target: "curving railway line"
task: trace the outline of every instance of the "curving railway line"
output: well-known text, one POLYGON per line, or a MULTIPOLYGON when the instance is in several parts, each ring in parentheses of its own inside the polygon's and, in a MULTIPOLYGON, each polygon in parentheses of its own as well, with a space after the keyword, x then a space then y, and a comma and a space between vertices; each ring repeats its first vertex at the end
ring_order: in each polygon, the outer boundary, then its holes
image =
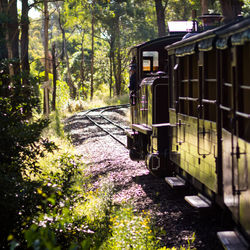
POLYGON ((125 131, 129 128, 118 124, 103 114, 106 113, 110 111, 115 112, 113 111, 122 109, 130 107, 129 106, 129 104, 126 104, 122 105, 117 105, 99 108, 95 108, 87 111, 84 115, 85 117, 100 129, 104 132, 110 136, 119 143, 125 147, 127 146, 126 142, 125 131))

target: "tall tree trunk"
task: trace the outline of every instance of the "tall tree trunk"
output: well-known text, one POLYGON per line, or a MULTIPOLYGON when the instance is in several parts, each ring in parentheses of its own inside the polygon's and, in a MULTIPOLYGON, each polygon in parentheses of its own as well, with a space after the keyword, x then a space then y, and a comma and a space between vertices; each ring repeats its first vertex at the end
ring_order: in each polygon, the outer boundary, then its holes
POLYGON ((118 80, 117 75, 117 61, 115 55, 116 54, 113 54, 112 61, 114 76, 114 81, 115 79, 113 91, 113 96, 117 95, 117 86, 116 88, 118 80))
POLYGON ((110 67, 110 87, 109 85, 110 91, 110 99, 112 96, 112 92, 113 84, 113 80, 112 77, 113 79, 112 69, 113 71, 112 66, 112 59, 113 55, 111 54, 114 54, 110 51, 109 59, 110 67))
POLYGON ((165 36, 166 34, 165 16, 165 9, 162 4, 162 0, 155 0, 156 14, 157 18, 158 32, 158 36, 161 37, 165 36))
POLYGON ((7 15, 7 10, 8 4, 7 0, 0 0, 0 60, 8 58, 8 55, 6 42, 6 38, 7 22, 6 23, 7 15))
POLYGON ((25 85, 29 85, 28 80, 28 78, 30 70, 28 53, 29 37, 29 23, 28 10, 29 12, 28 0, 22 0, 22 7, 21 26, 21 64, 23 76, 23 84, 25 85))
POLYGON ((10 71, 11 75, 18 75, 20 72, 19 53, 19 45, 18 41, 19 37, 18 16, 17 11, 17 1, 15 0, 11 0, 10 2, 9 0, 8 13, 9 18, 8 29, 8 42, 7 40, 9 55, 9 59, 13 59, 13 60, 10 67, 11 67, 10 71))
MULTIPOLYGON (((4 59, 8 59, 8 55, 6 39, 7 25, 6 18, 7 20, 7 12, 8 4, 7 0, 0 0, 0 62, 4 59)), ((6 97, 9 95, 9 91, 8 84, 9 86, 9 81, 8 77, 6 77, 9 73, 9 69, 7 65, 5 64, 1 64, 1 69, 2 73, 0 75, 0 80, 2 83, 2 85, 0 87, 0 96, 6 97)))
MULTIPOLYGON (((48 29, 49 21, 48 4, 48 0, 44 0, 44 44, 45 62, 45 81, 48 81, 49 79, 48 75, 49 71, 48 51, 48 29)), ((50 113, 49 106, 49 89, 45 87, 44 90, 44 114, 48 115, 50 113)))
POLYGON ((52 57, 53 73, 53 87, 52 104, 52 110, 55 111, 56 109, 56 95, 57 81, 57 77, 56 56, 55 47, 55 43, 53 43, 52 48, 52 57))
POLYGON ((116 92, 119 97, 121 94, 121 89, 122 77, 121 72, 122 74, 121 69, 121 43, 120 38, 121 40, 120 35, 120 22, 118 18, 118 30, 117 39, 118 37, 117 41, 118 43, 117 58, 117 75, 116 92))
POLYGON ((86 88, 84 81, 85 83, 85 76, 84 67, 85 63, 84 54, 84 34, 82 35, 81 50, 81 55, 80 70, 80 79, 82 80, 80 80, 83 91, 83 96, 86 100, 87 98, 87 92, 85 90, 85 86, 86 88))
POLYGON ((209 13, 208 12, 208 0, 200 0, 201 2, 201 7, 202 15, 209 13))
POLYGON ((114 51, 115 51, 114 55, 113 66, 115 81, 115 95, 119 96, 121 93, 121 53, 120 28, 120 18, 118 15, 115 20, 114 27, 115 25, 114 32, 114 51))
POLYGON ((221 7, 223 16, 224 16, 224 22, 227 23, 231 21, 237 17, 240 14, 242 5, 242 1, 238 0, 220 0, 221 7))
POLYGON ((92 52, 91 61, 91 81, 90 92, 90 96, 91 100, 93 99, 94 89, 94 36, 95 28, 94 30, 95 19, 94 14, 95 0, 93 0, 93 4, 92 5, 93 7, 92 12, 92 16, 91 27, 92 31, 91 36, 91 43, 92 49, 91 47, 92 52))

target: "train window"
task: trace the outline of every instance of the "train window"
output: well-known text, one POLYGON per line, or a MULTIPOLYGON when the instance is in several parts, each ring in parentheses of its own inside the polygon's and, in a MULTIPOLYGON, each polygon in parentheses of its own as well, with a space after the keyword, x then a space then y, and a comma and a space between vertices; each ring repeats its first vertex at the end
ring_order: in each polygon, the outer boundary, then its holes
POLYGON ((143 71, 146 72, 154 72, 158 71, 159 65, 159 55, 158 51, 143 51, 143 71))
POLYGON ((237 79, 236 84, 237 82, 238 95, 234 97, 236 98, 235 102, 237 106, 238 118, 238 131, 239 136, 245 140, 250 141, 250 121, 249 117, 250 113, 250 101, 249 97, 250 93, 250 87, 249 64, 249 55, 250 43, 245 43, 244 46, 238 46, 237 49, 237 79))
POLYGON ((217 87, 216 68, 216 64, 215 57, 216 59, 216 54, 215 50, 213 50, 205 53, 204 54, 204 71, 203 78, 204 76, 203 83, 203 102, 204 108, 203 110, 204 114, 204 118, 205 120, 216 121, 216 103, 217 87))
POLYGON ((233 92, 232 78, 231 71, 232 73, 231 66, 231 53, 229 49, 225 50, 221 50, 220 54, 221 68, 221 80, 222 84, 221 89, 221 103, 223 107, 222 111, 223 127, 224 128, 229 131, 231 130, 231 118, 230 111, 233 107, 233 98, 232 100, 233 92))

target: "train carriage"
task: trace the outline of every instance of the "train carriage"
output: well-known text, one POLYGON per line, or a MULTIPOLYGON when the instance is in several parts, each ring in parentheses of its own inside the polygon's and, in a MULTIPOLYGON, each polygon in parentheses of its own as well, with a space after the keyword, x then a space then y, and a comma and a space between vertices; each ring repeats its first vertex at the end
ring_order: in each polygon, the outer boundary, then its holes
POLYGON ((221 147, 222 151, 221 158, 221 169, 223 177, 222 187, 224 203, 231 211, 235 219, 244 229, 247 234, 248 239, 250 239, 250 148, 250 60, 250 20, 249 18, 229 27, 228 29, 217 32, 218 40, 217 38, 216 45, 218 56, 220 74, 218 75, 219 91, 219 115, 221 123, 221 147))
POLYGON ((173 65, 169 79, 170 97, 169 120, 173 126, 172 147, 169 159, 175 163, 176 171, 195 186, 198 190, 215 202, 230 209, 235 220, 243 230, 248 240, 250 235, 250 216, 249 212, 250 206, 250 166, 249 161, 250 153, 249 149, 250 125, 250 85, 249 63, 250 53, 250 19, 248 18, 200 34, 188 39, 167 46, 170 61, 173 65))
MULTIPOLYGON (((146 164, 153 175, 168 175, 171 183, 177 179, 177 185, 184 183, 183 179, 192 184, 204 199, 204 204, 218 204, 223 208, 230 211, 239 229, 248 241, 250 241, 250 117, 250 18, 242 18, 226 25, 205 31, 198 34, 191 33, 187 35, 181 34, 158 39, 133 47, 131 53, 136 63, 137 85, 131 99, 131 130, 128 134, 128 143, 131 159, 138 160, 146 160, 146 164), (177 178, 171 176, 177 174, 177 178)), ((236 237, 236 232, 225 233, 223 232, 218 234, 222 241, 236 243, 232 239, 236 237), (224 236, 229 236, 230 240, 224 240, 224 236)), ((246 244, 243 249, 247 249, 246 244)))
POLYGON ((217 158, 217 119, 216 114, 217 100, 217 86, 216 71, 217 67, 216 62, 216 50, 213 45, 216 36, 213 29, 181 41, 167 47, 169 55, 169 60, 173 66, 171 75, 169 79, 170 93, 170 99, 169 118, 170 122, 173 126, 172 147, 170 155, 170 160, 174 162, 176 166, 181 166, 181 170, 185 170, 181 174, 190 179, 191 182, 213 199, 214 193, 218 193, 218 185, 216 160, 217 158))
POLYGON ((167 70, 168 63, 166 62, 167 58, 167 52, 164 47, 181 39, 185 33, 177 33, 141 44, 134 47, 130 51, 131 60, 136 66, 136 83, 135 90, 130 93, 131 97, 131 125, 132 131, 127 131, 128 147, 130 151, 130 158, 134 160, 146 160, 147 165, 152 173, 156 175, 162 174, 166 169, 166 159, 164 150, 169 147, 164 144, 169 143, 164 139, 164 135, 168 134, 166 128, 160 124, 168 123, 168 113, 164 111, 168 110, 168 81, 167 70), (162 137, 158 135, 162 133, 162 137))

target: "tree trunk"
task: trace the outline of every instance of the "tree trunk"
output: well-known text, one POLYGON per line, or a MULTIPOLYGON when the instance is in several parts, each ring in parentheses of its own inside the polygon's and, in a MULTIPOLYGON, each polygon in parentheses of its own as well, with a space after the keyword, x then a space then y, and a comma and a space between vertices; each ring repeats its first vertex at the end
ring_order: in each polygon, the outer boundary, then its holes
POLYGON ((237 17, 240 13, 241 12, 242 2, 239 0, 220 0, 221 7, 222 11, 222 13, 224 17, 223 21, 226 23, 230 22, 231 21, 237 17))
POLYGON ((82 80, 80 80, 83 91, 83 96, 86 100, 87 98, 87 93, 84 88, 86 87, 84 81, 85 83, 85 76, 84 67, 85 63, 84 54, 84 35, 82 35, 81 50, 81 55, 80 70, 80 79, 82 80))
POLYGON ((117 75, 116 92, 119 97, 121 94, 121 89, 122 77, 121 72, 122 74, 121 69, 121 49, 120 32, 120 24, 118 19, 118 40, 117 38, 118 43, 117 60, 117 75))
POLYGON ((110 97, 111 99, 112 95, 113 82, 112 77, 113 79, 112 69, 113 71, 112 66, 112 56, 113 58, 112 54, 114 54, 110 51, 109 61, 110 63, 110 87, 109 85, 110 91, 110 97))
POLYGON ((115 21, 115 29, 114 43, 115 45, 114 52, 115 50, 114 57, 113 67, 115 79, 115 95, 119 96, 121 93, 121 56, 120 31, 120 18, 118 15, 115 21))
POLYGON ((28 80, 28 78, 30 70, 28 53, 29 37, 29 33, 28 35, 29 29, 29 23, 28 10, 29 12, 28 0, 22 0, 22 7, 21 26, 21 62, 23 77, 23 84, 25 85, 29 85, 28 80))
MULTIPOLYGON (((92 16, 91 27, 92 31, 91 36, 92 55, 91 58, 91 81, 90 92, 90 96, 91 100, 93 99, 94 89, 93 84, 94 86, 94 30, 95 32, 94 27, 95 19, 94 14, 94 10, 93 8, 92 10, 92 16)), ((95 2, 95 0, 93 0, 93 4, 92 5, 94 9, 95 2)))
POLYGON ((200 0, 201 2, 201 7, 202 15, 209 13, 208 12, 208 0, 200 0))
POLYGON ((6 18, 7 13, 7 9, 8 5, 7 0, 0 0, 0 14, 1 18, 0 25, 0 60, 8 58, 7 48, 6 43, 6 20, 4 23, 4 19, 6 18))
POLYGON ((166 34, 165 16, 165 9, 162 4, 162 0, 155 0, 156 14, 157 18, 158 32, 158 36, 161 37, 165 36, 166 34))
POLYGON ((55 42, 52 46, 52 56, 53 72, 53 87, 52 104, 52 110, 55 111, 56 109, 56 94, 57 80, 57 76, 56 61, 55 42))
MULTIPOLYGON (((44 44, 45 62, 45 81, 48 81, 49 79, 48 75, 49 71, 48 53, 48 29, 49 21, 48 4, 48 0, 44 0, 44 44)), ((50 113, 49 106, 49 92, 48 88, 44 88, 44 114, 48 115, 50 113)))
POLYGON ((7 41, 9 49, 9 59, 13 59, 12 63, 11 64, 12 69, 10 70, 11 74, 15 75, 19 75, 20 71, 19 52, 19 46, 18 42, 19 36, 18 19, 17 8, 17 1, 15 0, 13 0, 9 2, 8 11, 9 20, 8 25, 8 40, 10 41, 7 41))
POLYGON ((114 75, 115 80, 114 78, 115 82, 114 83, 113 96, 117 95, 117 87, 116 89, 118 79, 117 78, 117 65, 116 61, 115 54, 113 54, 112 62, 114 75))
MULTIPOLYGON (((0 0, 0 14, 1 18, 0 25, 0 61, 4 59, 8 59, 8 55, 6 39, 7 27, 7 22, 5 21, 7 18, 7 10, 8 4, 7 0, 0 0)), ((9 68, 4 64, 1 65, 1 70, 3 71, 0 75, 0 81, 2 82, 2 86, 0 86, 0 96, 7 97, 9 94, 9 89, 8 87, 9 83, 9 79, 5 76, 9 75, 9 68)))

